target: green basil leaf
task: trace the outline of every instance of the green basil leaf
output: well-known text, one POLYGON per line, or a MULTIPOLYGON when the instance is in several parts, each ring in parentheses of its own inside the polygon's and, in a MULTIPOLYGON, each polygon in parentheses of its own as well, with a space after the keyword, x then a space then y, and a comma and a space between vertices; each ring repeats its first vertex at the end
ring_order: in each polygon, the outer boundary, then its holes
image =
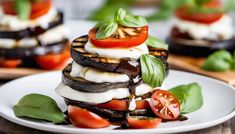
POLYGON ((142 76, 143 81, 149 85, 154 88, 157 87, 161 86, 163 82, 164 81, 166 76, 165 69, 163 62, 159 59, 151 55, 145 54, 140 57, 141 68, 142 76))
POLYGON ((140 16, 135 16, 127 14, 124 19, 122 19, 120 20, 119 18, 118 22, 119 24, 127 27, 142 27, 148 25, 147 20, 144 18, 140 16))
POLYGON ((166 49, 167 51, 168 47, 168 43, 167 45, 164 41, 161 41, 161 40, 154 37, 150 35, 149 35, 147 40, 146 43, 147 45, 155 48, 166 49))
POLYGON ((123 8, 121 8, 116 11, 114 17, 115 15, 114 19, 115 17, 115 20, 123 20, 125 17, 127 13, 123 8))
POLYGON ((224 50, 219 50, 221 51, 217 51, 212 54, 207 58, 202 67, 202 69, 210 71, 219 71, 217 72, 224 71, 230 69, 232 60, 232 57, 230 53, 224 50))
POLYGON ((29 18, 31 9, 30 1, 28 0, 14 0, 14 6, 17 12, 18 16, 21 20, 27 20, 29 18))
POLYGON ((98 32, 96 34, 96 39, 103 39, 109 37, 117 30, 118 26, 119 25, 115 22, 104 22, 106 23, 102 23, 99 27, 98 32))
POLYGON ((44 120, 53 122, 54 123, 61 123, 65 121, 65 118, 63 113, 59 108, 57 104, 54 100, 47 96, 38 94, 31 94, 24 96, 18 103, 18 104, 13 107, 14 112, 17 117, 29 117, 31 118, 44 120))
POLYGON ((184 114, 196 111, 196 110, 200 109, 203 104, 203 100, 202 96, 201 89, 200 85, 197 83, 190 83, 192 84, 184 85, 180 85, 169 90, 172 93, 177 97, 180 103, 180 108, 181 114, 184 114))

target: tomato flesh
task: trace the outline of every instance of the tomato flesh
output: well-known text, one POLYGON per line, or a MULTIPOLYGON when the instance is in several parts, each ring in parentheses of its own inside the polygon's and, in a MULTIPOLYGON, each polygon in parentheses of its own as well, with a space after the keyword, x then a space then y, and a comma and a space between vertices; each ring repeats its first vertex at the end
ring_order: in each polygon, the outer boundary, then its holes
POLYGON ((147 40, 148 36, 148 28, 146 25, 145 27, 141 27, 138 32, 137 35, 129 36, 128 36, 124 38, 116 38, 112 36, 104 39, 96 39, 96 34, 97 30, 95 29, 91 29, 89 32, 89 36, 90 42, 94 45, 98 47, 105 48, 125 48, 137 46, 143 43, 147 40))
MULTIPOLYGON (((213 13, 195 13, 191 14, 189 13, 190 7, 186 6, 185 6, 178 8, 175 13, 176 16, 181 19, 186 20, 202 23, 209 24, 214 22, 220 19, 223 15, 224 14, 220 12, 216 13, 215 12, 213 13)), ((211 9, 220 8, 222 7, 222 3, 220 1, 216 0, 212 0, 208 3, 206 3, 201 6, 211 9)))
MULTIPOLYGON (((128 100, 112 100, 106 103, 98 104, 97 107, 108 109, 112 110, 123 111, 128 111, 129 103, 128 105, 128 100)), ((136 108, 137 110, 142 109, 146 109, 150 107, 149 102, 146 100, 137 100, 136 103, 136 108)))
POLYGON ((154 113, 159 117, 163 119, 169 120, 173 120, 177 118, 180 114, 180 104, 177 98, 171 93, 165 90, 163 90, 157 89, 153 94, 151 97, 150 102, 150 106, 154 113))
POLYGON ((1 67, 10 68, 15 68, 21 64, 22 62, 22 60, 20 59, 9 59, 1 61, 0 60, 0 65, 1 67))
POLYGON ((106 120, 98 115, 85 109, 80 108, 75 106, 69 106, 68 109, 68 113, 70 121, 71 119, 72 124, 73 124, 78 127, 85 128, 102 128, 110 126, 110 123, 106 120))
POLYGON ((35 59, 38 65, 43 69, 52 70, 56 69, 60 69, 64 67, 67 62, 67 61, 70 57, 70 53, 69 49, 67 49, 63 52, 58 54, 49 54, 41 56, 36 56, 35 59))
MULTIPOLYGON (((31 2, 31 6, 30 19, 35 19, 47 13, 50 9, 52 5, 52 4, 51 0, 42 0, 39 2, 31 2)), ((16 15, 17 13, 14 7, 14 2, 12 1, 3 1, 5 2, 1 2, 1 6, 3 10, 3 11, 5 14, 16 15)))
POLYGON ((147 119, 145 118, 141 118, 129 117, 128 116, 127 121, 130 127, 131 126, 133 128, 140 129, 155 128, 160 125, 162 119, 158 118, 151 118, 147 119))

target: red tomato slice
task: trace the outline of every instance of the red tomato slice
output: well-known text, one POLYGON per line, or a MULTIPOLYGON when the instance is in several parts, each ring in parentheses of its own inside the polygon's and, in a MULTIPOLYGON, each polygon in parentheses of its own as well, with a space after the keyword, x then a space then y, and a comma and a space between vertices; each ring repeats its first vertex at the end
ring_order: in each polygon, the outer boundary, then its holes
POLYGON ((10 59, 6 60, 0 61, 0 66, 2 67, 11 68, 15 68, 21 64, 22 62, 22 60, 18 59, 10 59))
POLYGON ((110 123, 105 119, 96 114, 85 109, 80 108, 75 106, 69 106, 68 109, 68 113, 70 121, 71 119, 72 124, 73 124, 78 127, 85 128, 102 128, 110 126, 110 123))
MULTIPOLYGON (((112 100, 106 103, 98 104, 97 107, 108 109, 113 110, 123 111, 127 111, 128 109, 128 100, 112 100)), ((149 102, 146 100, 137 100, 136 103, 136 109, 146 109, 150 107, 149 102)))
MULTIPOLYGON (((182 19, 196 22, 209 24, 214 22, 220 19, 223 15, 223 13, 200 13, 190 14, 189 11, 190 7, 184 6, 176 10, 175 14, 178 18, 182 19)), ((222 3, 218 0, 212 0, 208 3, 206 3, 201 6, 211 9, 210 8, 212 9, 215 8, 220 8, 222 7, 222 3)))
POLYGON ((60 69, 64 67, 67 62, 67 61, 70 57, 70 53, 69 49, 66 49, 65 51, 59 54, 49 54, 41 56, 36 56, 35 59, 37 63, 41 68, 49 70, 60 69))
POLYGON ((151 97, 150 102, 150 106, 154 113, 159 117, 163 119, 169 120, 173 120, 177 118, 180 114, 180 104, 177 98, 171 93, 165 90, 163 90, 157 89, 153 94, 151 97))
POLYGON ((128 124, 133 128, 140 129, 152 128, 156 128, 160 124, 162 119, 158 118, 140 118, 132 117, 128 117, 127 120, 128 124))
MULTIPOLYGON (((31 8, 30 19, 35 19, 47 13, 50 9, 52 5, 52 4, 51 0, 42 0, 39 2, 31 2, 31 8)), ((17 13, 14 7, 14 2, 12 1, 3 1, 5 2, 1 2, 1 4, 3 11, 5 14, 16 15, 17 13)))
POLYGON ((96 29, 91 29, 89 32, 89 38, 92 44, 93 44, 98 47, 107 48, 125 48, 137 46, 141 44, 147 40, 148 36, 148 28, 146 25, 145 27, 135 28, 138 32, 137 31, 137 35, 129 36, 124 37, 126 38, 117 38, 112 36, 104 39, 96 39, 96 29))

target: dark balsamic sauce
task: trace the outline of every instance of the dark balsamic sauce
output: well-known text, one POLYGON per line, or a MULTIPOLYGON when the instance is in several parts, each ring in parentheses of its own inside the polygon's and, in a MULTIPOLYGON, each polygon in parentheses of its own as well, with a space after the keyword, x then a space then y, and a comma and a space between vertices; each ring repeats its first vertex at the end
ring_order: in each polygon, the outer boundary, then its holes
POLYGON ((140 65, 139 61, 135 60, 136 59, 126 58, 122 58, 116 70, 117 72, 126 74, 128 75, 130 79, 130 83, 128 87, 130 91, 131 94, 135 94, 135 88, 142 83, 142 81, 139 75, 140 73, 140 65))
POLYGON ((162 120, 163 123, 175 121, 184 121, 188 120, 188 117, 184 116, 185 115, 180 115, 179 117, 173 120, 162 120))

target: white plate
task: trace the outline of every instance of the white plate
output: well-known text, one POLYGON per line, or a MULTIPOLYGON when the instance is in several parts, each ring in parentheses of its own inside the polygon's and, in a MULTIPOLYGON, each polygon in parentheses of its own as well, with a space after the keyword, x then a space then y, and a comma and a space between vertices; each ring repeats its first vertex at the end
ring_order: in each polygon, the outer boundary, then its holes
POLYGON ((38 121, 22 119, 15 117, 12 108, 18 101, 21 98, 25 95, 32 93, 38 93, 47 95, 55 99, 61 108, 65 111, 66 107, 62 98, 56 94, 54 90, 57 85, 61 80, 61 73, 57 72, 45 73, 21 78, 8 83, 0 87, 0 115, 5 118, 9 120, 18 124, 37 129, 54 132, 65 133, 92 133, 101 134, 119 133, 126 134, 133 133, 137 134, 144 133, 144 134, 151 133, 165 133, 182 132, 195 130, 210 127, 221 123, 231 118, 235 115, 234 108, 235 110, 235 90, 231 87, 224 83, 214 79, 190 73, 183 72, 179 71, 175 71, 171 70, 169 75, 162 87, 169 88, 182 84, 187 84, 193 82, 198 82, 202 87, 202 91, 204 103, 201 109, 195 112, 185 115, 189 118, 187 121, 179 122, 180 121, 174 122, 162 123, 159 127, 155 129, 121 130, 112 130, 114 126, 108 128, 100 129, 86 129, 76 128, 71 125, 51 125, 53 124, 38 121))

